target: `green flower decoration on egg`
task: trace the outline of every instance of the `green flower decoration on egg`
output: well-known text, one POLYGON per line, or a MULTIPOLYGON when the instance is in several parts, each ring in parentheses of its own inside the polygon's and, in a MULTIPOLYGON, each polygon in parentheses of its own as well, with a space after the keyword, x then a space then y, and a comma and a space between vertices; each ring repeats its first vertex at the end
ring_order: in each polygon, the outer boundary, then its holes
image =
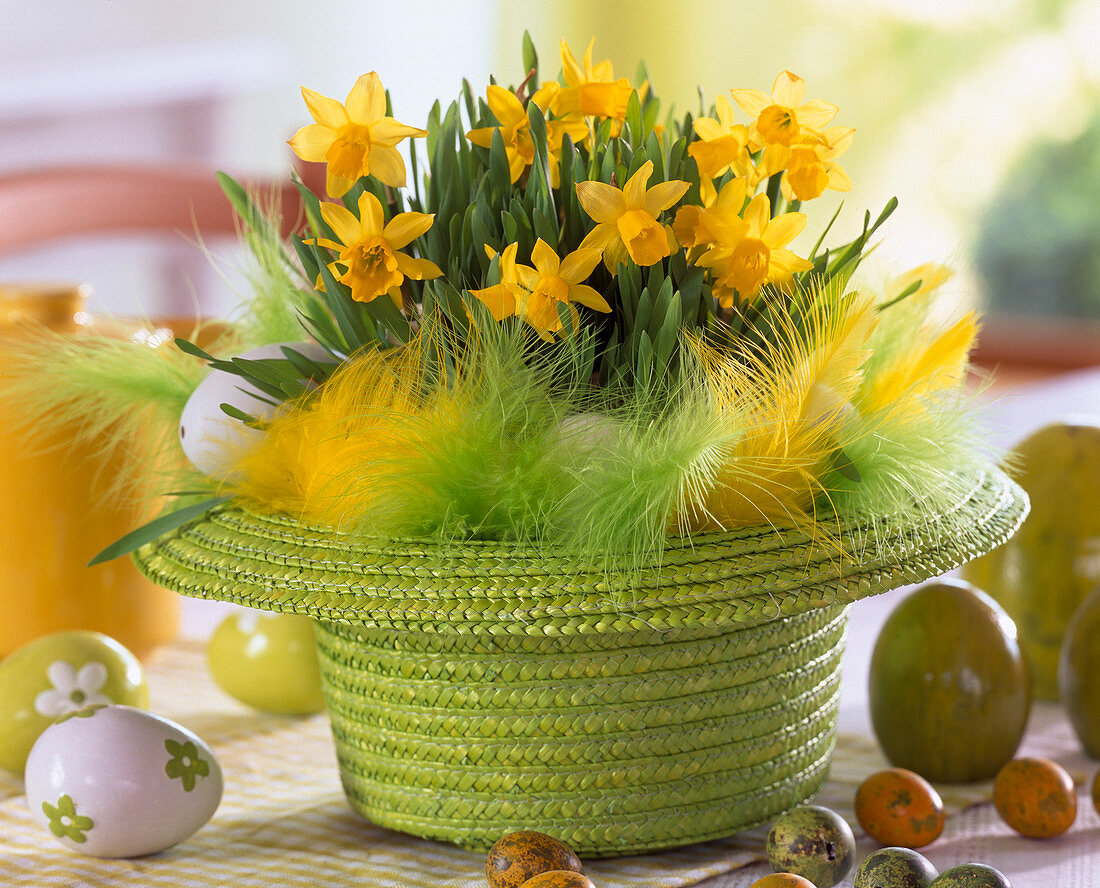
POLYGON ((46 802, 41 803, 43 811, 49 819, 49 828, 57 837, 67 837, 78 844, 86 841, 85 833, 93 828, 94 823, 91 818, 77 814, 75 804, 69 795, 64 794, 59 799, 56 807, 46 802))
POLYGON ((195 788, 197 776, 206 777, 209 773, 209 763, 199 755, 196 745, 190 741, 180 743, 169 739, 165 739, 165 748, 172 757, 165 766, 165 772, 172 779, 180 778, 185 791, 190 792, 195 788))

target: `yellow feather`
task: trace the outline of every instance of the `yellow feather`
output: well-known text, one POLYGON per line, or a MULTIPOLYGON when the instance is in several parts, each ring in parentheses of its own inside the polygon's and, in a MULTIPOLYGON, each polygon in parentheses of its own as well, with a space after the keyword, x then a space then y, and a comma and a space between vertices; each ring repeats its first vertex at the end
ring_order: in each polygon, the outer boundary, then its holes
POLYGON ((813 521, 814 504, 824 489, 823 477, 829 470, 850 410, 850 401, 862 380, 862 366, 868 355, 867 342, 876 321, 870 300, 856 294, 816 293, 800 326, 787 314, 772 322, 777 342, 760 354, 722 352, 699 341, 690 342, 709 391, 708 405, 720 434, 709 462, 716 466, 710 483, 694 483, 675 522, 680 532, 721 529, 762 523, 808 525, 813 521))
POLYGON ((968 363, 968 355, 978 330, 978 324, 974 312, 970 312, 946 329, 936 332, 927 325, 922 326, 907 350, 898 352, 894 361, 875 375, 859 398, 859 407, 867 413, 886 409, 905 410, 918 410, 921 398, 936 392, 957 388, 963 381, 968 363))

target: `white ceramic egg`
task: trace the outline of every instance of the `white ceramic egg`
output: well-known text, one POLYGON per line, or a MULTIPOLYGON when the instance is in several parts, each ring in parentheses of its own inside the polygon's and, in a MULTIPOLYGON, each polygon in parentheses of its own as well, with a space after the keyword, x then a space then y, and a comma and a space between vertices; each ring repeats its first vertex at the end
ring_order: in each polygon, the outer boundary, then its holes
POLYGON ((209 747, 192 732, 160 716, 127 705, 91 706, 60 718, 40 735, 28 757, 25 774, 27 801, 33 815, 63 846, 94 857, 135 857, 158 852, 189 837, 212 817, 220 802, 223 785, 221 770, 209 747))
MULTIPOLYGON (((216 479, 225 480, 235 459, 256 442, 262 433, 221 411, 221 404, 228 404, 258 419, 270 419, 278 407, 269 398, 240 376, 215 369, 196 387, 183 409, 179 426, 179 440, 186 456, 199 471, 216 479)), ((250 360, 285 358, 281 347, 288 346, 312 361, 331 362, 333 357, 317 343, 285 343, 262 346, 238 356, 250 360)))

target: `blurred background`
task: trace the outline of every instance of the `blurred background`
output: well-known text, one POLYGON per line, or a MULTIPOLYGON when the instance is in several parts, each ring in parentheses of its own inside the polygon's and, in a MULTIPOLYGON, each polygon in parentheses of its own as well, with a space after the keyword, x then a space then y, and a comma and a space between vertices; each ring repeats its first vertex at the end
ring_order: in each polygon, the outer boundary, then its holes
MULTIPOLYGON (((292 159, 284 141, 310 119, 298 92, 301 84, 342 101, 358 75, 376 69, 391 94, 397 119, 421 126, 433 101, 457 98, 463 76, 482 94, 491 72, 505 85, 521 81, 521 39, 525 29, 532 33, 545 79, 559 72, 558 42, 565 38, 578 58, 595 35, 595 60, 611 59, 617 76, 635 77, 642 58, 662 106, 696 110, 733 86, 768 90, 784 67, 806 78, 809 99, 824 98, 841 106, 835 124, 856 127, 856 141, 841 163, 854 180, 835 232, 853 236, 866 209, 875 215, 894 194, 901 202, 867 268, 873 279, 931 260, 953 266, 958 295, 995 315, 1100 320, 1100 100, 1100 4, 1094 0, 721 0, 614 0, 546 3, 317 0, 307 3, 284 0, 83 0, 1 0, 6 50, 0 58, 0 174, 58 162, 185 160, 242 176, 287 174, 292 159)), ((232 311, 239 258, 225 245, 210 245, 227 277, 222 279, 184 231, 176 244, 69 245, 0 258, 0 280, 78 279, 93 284, 95 310, 124 315, 182 314, 197 305, 208 314, 232 311)), ((806 238, 811 241, 842 199, 829 191, 812 210, 806 238)))

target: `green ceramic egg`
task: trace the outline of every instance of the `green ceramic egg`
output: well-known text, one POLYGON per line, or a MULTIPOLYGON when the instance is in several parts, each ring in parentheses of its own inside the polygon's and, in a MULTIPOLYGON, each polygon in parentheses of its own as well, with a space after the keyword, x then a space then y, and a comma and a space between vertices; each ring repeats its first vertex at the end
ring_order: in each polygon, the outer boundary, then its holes
POLYGON ((896 607, 884 624, 874 646, 869 673, 869 699, 871 719, 877 739, 888 760, 896 767, 908 769, 933 782, 971 782, 991 778, 1015 753, 1026 726, 1030 703, 1030 685, 1015 626, 1003 608, 971 584, 953 580, 940 580, 922 585, 896 607))
POLYGON ((854 888, 928 888, 937 876, 937 870, 923 855, 911 849, 900 847, 886 847, 871 853, 858 867, 854 880, 854 888))
POLYGON ((144 671, 138 659, 122 645, 105 635, 89 631, 66 631, 39 637, 0 661, 0 767, 21 774, 31 748, 38 737, 57 717, 94 704, 123 704, 139 708, 148 707, 148 691, 144 671))
POLYGON ((321 711, 324 707, 320 670, 311 619, 293 614, 275 614, 249 609, 228 617, 213 634, 207 648, 208 664, 215 682, 229 695, 248 705, 265 712, 291 715, 308 714, 321 711))
POLYGON ((831 809, 806 804, 781 815, 774 821, 767 838, 766 850, 768 859, 774 870, 803 876, 819 888, 829 888, 844 879, 852 867, 855 857, 855 841, 850 825, 831 809))
POLYGON ((981 863, 966 863, 944 871, 932 882, 929 888, 1012 888, 1010 881, 1000 872, 992 867, 981 863))
POLYGON ((1078 738, 1086 753, 1093 758, 1100 758, 1100 585, 1084 599, 1071 618, 1065 634, 1059 659, 1058 680, 1061 699, 1078 738))

